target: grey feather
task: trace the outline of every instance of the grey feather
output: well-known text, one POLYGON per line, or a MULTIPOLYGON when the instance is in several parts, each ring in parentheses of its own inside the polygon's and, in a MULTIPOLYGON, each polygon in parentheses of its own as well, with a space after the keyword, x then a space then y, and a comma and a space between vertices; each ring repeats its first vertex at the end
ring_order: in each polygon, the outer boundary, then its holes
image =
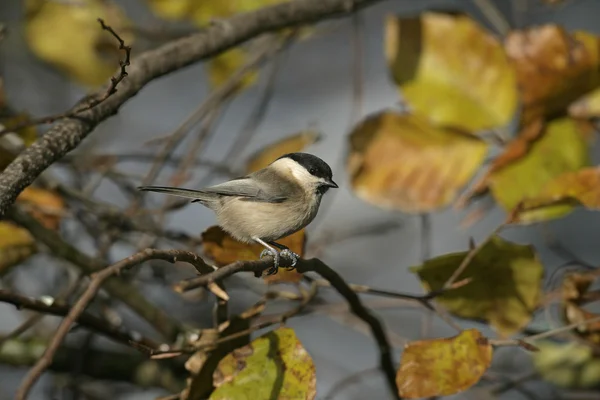
POLYGON ((286 200, 286 197, 276 196, 269 196, 265 190, 253 179, 244 177, 201 189, 197 190, 158 186, 144 186, 139 188, 139 190, 146 191, 150 191, 168 194, 176 196, 194 199, 196 201, 206 201, 215 200, 221 197, 241 197, 251 201, 268 202, 278 203, 286 200))

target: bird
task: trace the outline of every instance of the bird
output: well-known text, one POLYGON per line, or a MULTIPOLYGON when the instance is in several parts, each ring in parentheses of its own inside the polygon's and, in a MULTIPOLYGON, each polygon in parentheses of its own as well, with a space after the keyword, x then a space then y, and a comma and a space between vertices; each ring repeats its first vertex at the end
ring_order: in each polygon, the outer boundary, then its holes
POLYGON ((296 266, 299 256, 288 248, 275 242, 302 229, 312 222, 316 216, 323 196, 330 189, 339 187, 333 180, 332 171, 329 165, 319 157, 308 153, 295 152, 282 155, 264 168, 244 176, 211 186, 195 190, 183 188, 162 186, 140 186, 137 190, 162 193, 192 199, 191 203, 199 203, 215 212, 218 224, 221 228, 239 242, 246 243, 258 243, 265 248, 260 255, 260 259, 269 255, 273 257, 274 265, 266 271, 268 276, 277 273, 280 262, 280 254, 292 260, 290 269, 296 266))

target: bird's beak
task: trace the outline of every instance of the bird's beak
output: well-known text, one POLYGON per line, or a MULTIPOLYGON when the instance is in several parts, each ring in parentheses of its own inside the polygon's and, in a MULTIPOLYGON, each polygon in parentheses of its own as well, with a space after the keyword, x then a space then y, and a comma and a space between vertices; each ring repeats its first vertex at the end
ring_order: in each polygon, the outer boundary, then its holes
POLYGON ((331 179, 326 182, 326 186, 332 188, 339 188, 339 186, 331 179))

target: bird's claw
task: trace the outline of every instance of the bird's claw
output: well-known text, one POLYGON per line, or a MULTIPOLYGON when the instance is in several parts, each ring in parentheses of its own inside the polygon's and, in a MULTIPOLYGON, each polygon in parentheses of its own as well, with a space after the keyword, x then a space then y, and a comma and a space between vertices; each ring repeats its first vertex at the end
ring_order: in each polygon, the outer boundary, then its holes
POLYGON ((279 264, 280 257, 278 252, 276 251, 272 251, 269 249, 264 249, 261 253, 259 257, 261 259, 265 257, 269 256, 273 257, 274 262, 272 267, 267 270, 266 272, 267 276, 276 274, 278 272, 279 264))
POLYGON ((294 270, 300 256, 289 249, 285 249, 280 252, 280 255, 291 260, 291 265, 288 267, 286 267, 286 270, 294 270))

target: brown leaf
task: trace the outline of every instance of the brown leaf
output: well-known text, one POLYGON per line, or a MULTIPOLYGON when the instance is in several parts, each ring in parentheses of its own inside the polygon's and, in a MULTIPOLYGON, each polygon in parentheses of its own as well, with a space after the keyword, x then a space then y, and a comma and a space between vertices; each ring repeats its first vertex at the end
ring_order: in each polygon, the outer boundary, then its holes
POLYGON ((55 192, 30 186, 30 187, 25 188, 17 198, 17 201, 28 208, 31 215, 40 221, 47 229, 57 230, 59 227, 60 221, 65 211, 65 204, 64 199, 55 192))
POLYGON ((399 395, 408 399, 438 396, 448 396, 466 390, 477 383, 491 364, 493 349, 488 340, 477 329, 468 329, 453 337, 449 338, 416 341, 408 344, 404 351, 396 379, 399 390, 399 395))
MULTIPOLYGON (((218 226, 211 226, 202 233, 202 240, 204 248, 204 252, 213 260, 217 266, 223 266, 241 260, 253 260, 258 259, 264 247, 258 244, 248 244, 242 243, 236 240, 229 235, 218 226)), ((301 256, 304 254, 306 238, 304 229, 277 241, 282 245, 286 246, 292 251, 301 256)), ((302 275, 294 270, 290 271, 280 269, 277 274, 265 277, 267 283, 285 282, 296 283, 301 280, 302 275)))
POLYGON ((511 31, 505 41, 505 50, 517 73, 517 81, 522 94, 523 109, 521 117, 522 124, 527 124, 541 117, 553 116, 563 111, 574 101, 584 94, 596 88, 600 83, 600 40, 594 35, 580 31, 570 34, 557 25, 544 25, 521 31, 511 31))

